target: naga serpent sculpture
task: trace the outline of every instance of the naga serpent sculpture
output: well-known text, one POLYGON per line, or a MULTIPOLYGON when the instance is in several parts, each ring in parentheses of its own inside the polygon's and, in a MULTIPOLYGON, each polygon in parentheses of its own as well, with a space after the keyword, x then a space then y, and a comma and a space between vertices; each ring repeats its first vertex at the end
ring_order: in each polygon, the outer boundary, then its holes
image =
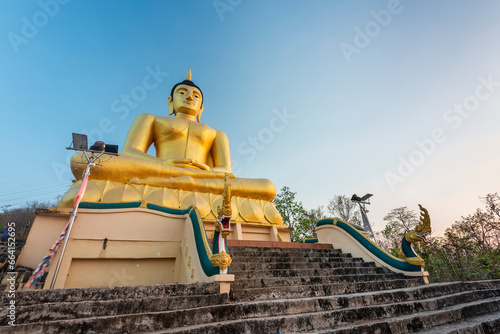
POLYGON ((213 255, 211 259, 212 265, 220 268, 220 274, 227 274, 228 268, 232 262, 231 258, 227 252, 227 244, 226 239, 230 232, 230 224, 232 216, 231 201, 231 187, 229 175, 226 174, 224 185, 223 201, 221 205, 218 209, 218 216, 215 224, 215 228, 213 240, 213 255))
POLYGON ((431 224, 430 217, 427 210, 419 204, 420 212, 421 210, 420 220, 419 224, 412 230, 406 233, 402 240, 401 246, 398 252, 399 256, 403 259, 408 263, 414 265, 418 265, 424 268, 425 262, 415 251, 412 244, 418 242, 423 246, 427 245, 429 242, 428 238, 432 232, 431 228, 431 224))

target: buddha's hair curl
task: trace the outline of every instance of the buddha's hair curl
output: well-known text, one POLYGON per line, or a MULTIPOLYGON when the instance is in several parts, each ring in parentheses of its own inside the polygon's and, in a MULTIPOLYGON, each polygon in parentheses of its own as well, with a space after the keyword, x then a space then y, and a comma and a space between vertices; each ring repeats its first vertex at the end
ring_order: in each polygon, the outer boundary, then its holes
POLYGON ((178 83, 174 85, 171 91, 170 97, 173 98, 173 94, 177 86, 181 85, 185 85, 197 88, 200 92, 202 96, 202 106, 203 104, 203 93, 201 89, 195 84, 190 80, 185 80, 183 81, 178 83))

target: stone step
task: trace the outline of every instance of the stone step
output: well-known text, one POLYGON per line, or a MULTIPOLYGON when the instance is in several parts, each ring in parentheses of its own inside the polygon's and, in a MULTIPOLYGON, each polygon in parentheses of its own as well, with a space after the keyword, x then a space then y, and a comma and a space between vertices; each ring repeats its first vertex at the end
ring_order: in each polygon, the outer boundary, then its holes
POLYGON ((230 254, 231 258, 236 262, 299 262, 326 262, 330 261, 351 262, 361 262, 364 260, 361 258, 354 258, 349 254, 326 254, 319 256, 299 254, 291 256, 288 254, 283 254, 279 256, 271 256, 263 255, 263 256, 247 254, 244 256, 237 256, 230 254))
MULTIPOLYGON (((312 243, 283 242, 260 241, 250 240, 227 240, 228 246, 231 247, 248 247, 273 248, 279 249, 286 248, 312 249, 333 249, 332 244, 312 243)), ((209 239, 211 244, 213 239, 209 239)))
POLYGON ((288 256, 296 255, 305 256, 303 255, 312 256, 310 255, 318 256, 335 254, 339 255, 344 254, 341 250, 337 249, 284 249, 262 248, 248 248, 232 247, 228 248, 228 253, 235 256, 244 255, 250 255, 260 256, 264 255, 267 256, 271 256, 290 255, 288 256))
POLYGON ((309 256, 313 255, 317 256, 336 255, 349 254, 343 252, 339 249, 290 249, 274 249, 270 248, 266 249, 256 248, 251 248, 245 249, 238 247, 228 247, 228 253, 237 256, 251 254, 266 256, 267 254, 271 254, 274 256, 286 255, 291 256, 309 256))
MULTIPOLYGON (((462 292, 457 294, 424 299, 366 306, 364 305, 343 307, 327 310, 329 303, 318 303, 320 310, 309 312, 300 310, 296 313, 292 314, 284 307, 277 309, 275 313, 269 311, 269 315, 265 316, 257 311, 257 315, 252 317, 233 319, 226 316, 218 316, 219 321, 205 324, 186 325, 181 328, 160 330, 155 332, 156 334, 167 333, 254 333, 336 333, 340 326, 344 326, 343 331, 357 326, 363 329, 359 332, 358 328, 344 333, 406 333, 415 328, 424 328, 407 321, 410 319, 419 319, 421 314, 425 314, 429 323, 444 323, 449 321, 448 312, 460 316, 460 312, 469 312, 468 316, 500 311, 500 299, 498 289, 479 292, 462 292), (376 323, 392 322, 394 319, 402 319, 401 324, 397 324, 393 330, 387 330, 375 328, 363 328, 369 326, 365 322, 376 323), (487 298, 492 295, 496 296, 487 298)), ((337 306, 344 302, 343 298, 349 298, 349 296, 338 296, 337 306)), ((377 303, 377 298, 363 301, 366 303, 377 303)))
MULTIPOLYGON (((16 306, 43 304, 57 302, 97 301, 123 299, 133 299, 149 297, 174 296, 211 295, 219 294, 219 283, 194 283, 192 284, 165 284, 142 286, 109 287, 89 288, 79 288, 46 290, 28 290, 16 292, 16 306)), ((3 292, 0 296, 0 305, 4 306, 8 304, 10 300, 3 292)))
POLYGON ((480 314, 498 311, 500 307, 500 297, 487 299, 459 305, 443 310, 422 311, 419 306, 426 303, 406 303, 395 305, 387 305, 378 307, 346 309, 327 312, 317 312, 306 314, 287 315, 253 319, 232 320, 204 325, 187 326, 183 328, 179 328, 154 332, 155 334, 178 333, 202 334, 223 333, 319 333, 323 334, 330 333, 354 334, 367 333, 407 333, 414 332, 422 328, 431 328, 435 325, 455 321, 461 318, 461 313, 471 310, 470 314, 480 314), (371 322, 367 325, 338 327, 349 322, 353 318, 365 323, 371 322), (398 317, 394 317, 403 309, 411 314, 398 317), (383 321, 377 319, 386 316, 392 319, 383 321), (337 328, 324 330, 316 330, 322 328, 337 328), (378 326, 379 322, 383 326, 378 326))
POLYGON ((257 288, 247 288, 235 289, 231 291, 231 299, 238 301, 252 301, 261 300, 284 299, 302 298, 324 296, 372 291, 378 291, 412 287, 422 285, 422 279, 418 278, 414 279, 387 279, 383 280, 371 280, 354 282, 346 278, 344 282, 334 283, 299 285, 287 285, 257 288))
POLYGON ((265 255, 261 256, 255 255, 235 256, 230 254, 231 258, 239 262, 252 262, 256 261, 263 262, 319 262, 337 261, 354 262, 360 262, 364 260, 361 258, 354 258, 349 254, 326 254, 318 256, 311 255, 305 254, 299 254, 291 256, 289 254, 285 254, 278 256, 269 256, 265 255))
POLYGON ((418 312, 417 314, 411 314, 394 317, 390 319, 376 320, 372 321, 368 324, 363 324, 339 327, 332 329, 317 331, 312 331, 309 333, 322 334, 347 334, 370 333, 418 333, 437 334, 441 333, 466 334, 480 333, 485 334, 489 333, 495 334, 500 332, 498 325, 500 324, 500 297, 493 297, 485 299, 472 301, 465 303, 446 307, 438 310, 418 312))
POLYGON ((327 262, 347 263, 356 262, 363 262, 362 258, 354 258, 350 256, 332 255, 327 256, 309 257, 310 256, 292 257, 286 256, 276 257, 260 256, 262 257, 250 256, 237 256, 231 255, 234 264, 241 263, 254 263, 258 261, 258 263, 285 262, 283 263, 304 263, 327 262))
MULTIPOLYGON (((437 285, 370 293, 363 293, 315 298, 224 304, 181 310, 142 313, 107 316, 95 316, 79 319, 49 321, 16 325, 16 333, 30 333, 34 332, 51 333, 125 333, 160 331, 164 333, 172 332, 195 333, 271 333, 279 327, 284 332, 318 330, 328 328, 350 322, 400 316, 405 314, 411 315, 415 312, 433 311, 445 307, 449 307, 481 298, 491 298, 484 301, 500 308, 500 297, 491 297, 500 295, 499 288, 474 291, 464 291, 442 296, 443 291, 469 290, 474 286, 456 283, 455 286, 437 285), (181 328, 176 330, 167 330, 170 328, 181 328)), ((475 286, 479 288, 488 286, 475 286)))
POLYGON ((252 270, 252 271, 267 270, 299 269, 330 269, 334 268, 375 267, 375 262, 354 262, 332 261, 328 262, 268 262, 264 263, 258 262, 237 262, 231 265, 230 269, 232 273, 236 271, 236 272, 252 270))
POLYGON ((467 319, 463 319, 460 321, 452 324, 448 324, 432 328, 433 329, 420 331, 419 330, 418 334, 467 334, 476 333, 491 334, 495 334, 500 332, 500 312, 495 312, 488 314, 479 316, 467 319))
POLYGON ((358 263, 360 262, 364 262, 362 258, 342 257, 337 256, 319 257, 302 257, 298 258, 288 257, 257 257, 253 256, 245 257, 237 257, 231 256, 234 264, 241 263, 350 263, 354 262, 358 263))
POLYGON ((333 253, 327 252, 323 253, 295 252, 297 253, 279 252, 266 252, 262 253, 248 252, 236 253, 229 251, 228 254, 233 258, 241 258, 246 259, 253 258, 254 260, 262 258, 287 258, 291 259, 308 258, 326 257, 341 258, 350 258, 353 256, 349 253, 333 253))
POLYGON ((232 285, 233 292, 240 289, 259 288, 267 288, 289 286, 298 286, 302 285, 305 286, 315 284, 327 284, 347 282, 355 283, 356 282, 377 281, 401 279, 409 279, 407 280, 416 279, 421 283, 422 279, 418 277, 414 278, 410 278, 398 273, 386 273, 382 274, 348 275, 309 276, 291 277, 263 278, 237 279, 232 285))
POLYGON ((249 279, 256 278, 261 279, 266 278, 289 277, 325 276, 344 275, 359 275, 382 274, 390 272, 386 267, 362 267, 344 268, 319 269, 296 269, 270 270, 249 270, 245 271, 231 270, 231 274, 234 274, 236 280, 249 279))
POLYGON ((232 246, 230 243, 227 249, 237 251, 252 251, 267 252, 271 251, 280 252, 309 252, 321 253, 336 252, 341 252, 341 249, 329 248, 291 248, 267 247, 245 246, 232 246))
POLYGON ((361 262, 365 261, 361 258, 353 257, 349 254, 341 253, 343 254, 324 254, 320 255, 308 254, 297 254, 293 255, 287 254, 282 254, 278 256, 265 255, 259 256, 257 255, 247 254, 244 256, 235 256, 230 254, 231 258, 239 262, 331 262, 329 261, 338 262, 361 262))
MULTIPOLYGON (((130 299, 102 300, 74 302, 63 302, 47 303, 43 304, 43 311, 40 313, 40 305, 29 305, 16 307, 16 313, 17 315, 16 324, 22 324, 46 321, 62 320, 80 318, 88 318, 98 316, 109 316, 173 310, 179 310, 205 306, 220 305, 228 303, 229 299, 228 294, 215 294, 213 295, 173 296, 138 298, 130 299)), ((9 319, 6 315, 6 311, 0 311, 0 326, 7 326, 9 319)))

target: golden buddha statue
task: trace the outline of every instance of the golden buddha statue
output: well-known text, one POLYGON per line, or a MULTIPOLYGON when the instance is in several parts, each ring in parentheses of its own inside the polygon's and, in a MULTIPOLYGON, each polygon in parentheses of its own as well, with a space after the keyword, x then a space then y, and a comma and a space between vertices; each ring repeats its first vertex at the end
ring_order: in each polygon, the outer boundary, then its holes
MULTIPOLYGON (((268 179, 256 179, 236 178, 231 172, 230 150, 226 134, 200 122, 200 118, 203 111, 203 95, 201 89, 193 83, 190 68, 185 80, 174 85, 168 98, 169 116, 157 116, 150 114, 140 114, 134 121, 128 133, 122 153, 118 156, 107 156, 101 159, 98 166, 91 168, 90 180, 100 180, 133 187, 140 192, 139 186, 183 191, 185 193, 220 195, 224 189, 224 180, 226 173, 230 173, 232 195, 244 199, 259 200, 268 203, 275 197, 276 187, 268 179), (156 157, 147 153, 153 143, 156 151, 156 157)), ((76 179, 81 180, 86 160, 82 152, 76 152, 71 161, 71 169, 76 179)), ((99 184, 93 195, 89 193, 87 200, 97 202, 104 202, 107 185, 99 184)), ((61 201, 59 206, 67 206, 76 191, 68 191, 61 201)), ((141 201, 148 201, 146 192, 152 189, 142 190, 141 201)), ((269 209, 261 205, 264 212, 269 209)), ((278 221, 276 217, 267 220, 278 221)))

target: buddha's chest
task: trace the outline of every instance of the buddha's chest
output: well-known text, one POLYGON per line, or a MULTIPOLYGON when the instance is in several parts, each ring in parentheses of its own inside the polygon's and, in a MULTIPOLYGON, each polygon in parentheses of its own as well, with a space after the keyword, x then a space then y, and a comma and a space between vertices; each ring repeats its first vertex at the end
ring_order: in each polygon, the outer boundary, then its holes
POLYGON ((188 145, 194 147, 198 146, 207 148, 211 147, 216 134, 215 130, 207 126, 207 125, 182 119, 170 117, 165 117, 167 118, 160 119, 155 122, 154 130, 155 136, 155 143, 161 146, 166 145, 170 146, 183 145, 188 145))

